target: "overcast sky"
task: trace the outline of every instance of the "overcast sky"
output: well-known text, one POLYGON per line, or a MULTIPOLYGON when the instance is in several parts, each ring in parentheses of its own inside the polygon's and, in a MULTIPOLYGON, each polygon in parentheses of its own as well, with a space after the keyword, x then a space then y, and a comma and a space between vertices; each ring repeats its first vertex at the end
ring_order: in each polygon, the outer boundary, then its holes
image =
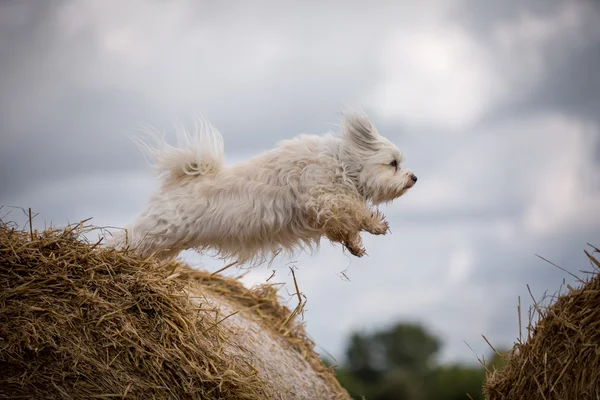
MULTIPOLYGON (((0 204, 34 208, 37 226, 62 225, 90 217, 96 225, 124 226, 138 214, 157 184, 143 158, 125 135, 146 122, 169 132, 174 121, 189 121, 195 112, 205 114, 224 136, 227 162, 243 160, 299 133, 322 133, 335 128, 344 105, 362 105, 381 132, 398 145, 420 182, 404 197, 384 209, 394 233, 383 237, 363 236, 369 256, 358 260, 325 242, 318 254, 297 256, 297 280, 308 301, 305 319, 309 332, 322 350, 341 358, 350 330, 381 328, 400 320, 422 322, 444 341, 443 360, 476 362, 465 341, 479 354, 490 354, 481 334, 497 346, 509 345, 518 337, 517 302, 520 295, 525 310, 530 302, 527 283, 536 297, 556 291, 567 274, 539 260, 537 253, 573 272, 590 267, 582 253, 588 242, 600 245, 600 8, 595 1, 504 0, 500 2, 469 0, 346 2, 244 2, 164 1, 0 1, 0 204)), ((284 260, 250 271, 243 279, 248 285, 264 281, 275 268, 277 281, 291 283, 284 260)), ((201 268, 218 269, 224 262, 187 252, 185 258, 201 268)), ((17 210, 8 218, 23 221, 17 210)))

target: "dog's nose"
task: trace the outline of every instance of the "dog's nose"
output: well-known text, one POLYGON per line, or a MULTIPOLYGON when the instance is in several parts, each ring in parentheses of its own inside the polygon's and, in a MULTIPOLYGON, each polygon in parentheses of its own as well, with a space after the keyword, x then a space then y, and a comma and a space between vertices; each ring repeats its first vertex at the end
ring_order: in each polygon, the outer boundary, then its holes
POLYGON ((416 175, 412 174, 411 176, 411 180, 416 183, 418 179, 416 175))

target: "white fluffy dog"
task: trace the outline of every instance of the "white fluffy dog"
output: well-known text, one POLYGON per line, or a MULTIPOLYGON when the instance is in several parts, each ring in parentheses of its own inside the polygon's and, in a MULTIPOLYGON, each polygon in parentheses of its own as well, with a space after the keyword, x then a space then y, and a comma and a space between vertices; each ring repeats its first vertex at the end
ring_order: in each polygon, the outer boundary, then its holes
POLYGON ((328 135, 303 135, 279 143, 277 147, 247 161, 233 165, 223 165, 223 143, 221 135, 208 122, 199 121, 194 135, 184 130, 178 131, 180 147, 171 147, 155 133, 148 132, 147 137, 134 138, 138 144, 155 162, 155 166, 162 176, 161 190, 152 196, 144 211, 128 228, 112 239, 112 246, 119 247, 129 246, 145 257, 154 254, 162 258, 170 258, 187 249, 214 250, 220 256, 233 258, 242 263, 263 261, 282 252, 291 253, 297 249, 318 247, 321 237, 343 244, 353 256, 362 257, 365 252, 359 232, 365 231, 375 235, 385 234, 389 227, 383 215, 371 207, 398 198, 414 185, 418 178, 410 170, 401 167, 403 156, 397 147, 379 133, 363 113, 345 113, 341 126, 341 136, 328 135), (156 146, 150 145, 147 139, 154 139, 156 146))

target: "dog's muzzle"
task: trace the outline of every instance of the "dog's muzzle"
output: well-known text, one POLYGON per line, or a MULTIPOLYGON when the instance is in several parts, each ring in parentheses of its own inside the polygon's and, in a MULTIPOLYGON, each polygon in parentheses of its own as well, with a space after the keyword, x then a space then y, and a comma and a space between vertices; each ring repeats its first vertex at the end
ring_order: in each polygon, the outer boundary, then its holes
POLYGON ((418 179, 416 175, 412 174, 411 174, 408 181, 407 182, 407 188, 412 188, 414 186, 418 179))

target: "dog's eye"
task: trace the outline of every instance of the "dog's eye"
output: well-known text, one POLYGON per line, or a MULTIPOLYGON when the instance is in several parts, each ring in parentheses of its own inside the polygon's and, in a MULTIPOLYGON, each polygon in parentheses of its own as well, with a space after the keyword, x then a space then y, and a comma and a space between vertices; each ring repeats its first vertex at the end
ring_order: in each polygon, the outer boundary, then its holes
POLYGON ((393 160, 390 164, 390 166, 394 167, 395 168, 399 167, 398 166, 397 160, 393 160))

